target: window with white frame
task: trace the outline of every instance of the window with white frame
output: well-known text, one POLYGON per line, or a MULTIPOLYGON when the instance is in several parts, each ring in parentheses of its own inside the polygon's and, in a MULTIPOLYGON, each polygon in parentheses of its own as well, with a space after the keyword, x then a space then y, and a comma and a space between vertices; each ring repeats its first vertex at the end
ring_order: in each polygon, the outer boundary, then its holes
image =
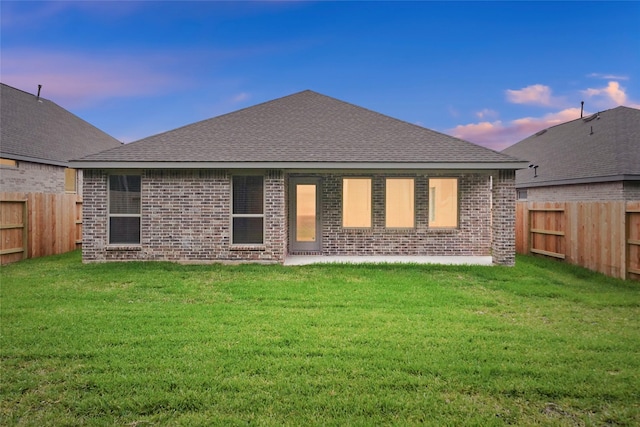
POLYGON ((372 225, 372 182, 371 178, 343 178, 343 227, 348 228, 370 228, 372 225))
POLYGON ((264 240, 264 180, 262 176, 252 175, 246 176, 233 176, 232 183, 232 244, 263 244, 264 240))
POLYGON ((385 199, 385 226, 388 228, 413 228, 415 225, 414 178, 386 178, 385 199))
POLYGON ((139 244, 141 232, 141 176, 137 175, 109 175, 109 244, 139 244))
POLYGON ((456 228, 458 225, 458 178, 433 178, 429 180, 429 227, 440 228, 456 228))

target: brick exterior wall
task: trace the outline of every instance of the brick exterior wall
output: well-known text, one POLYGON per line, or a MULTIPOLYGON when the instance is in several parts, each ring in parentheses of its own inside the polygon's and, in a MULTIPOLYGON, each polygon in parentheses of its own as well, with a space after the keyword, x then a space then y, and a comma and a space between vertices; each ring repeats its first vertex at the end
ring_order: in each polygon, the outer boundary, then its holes
POLYGON ((486 256, 490 254, 491 229, 490 206, 491 195, 489 174, 393 174, 389 173, 373 174, 360 173, 351 175, 343 174, 321 174, 322 181, 322 255, 364 255, 469 256, 486 256), (428 179, 438 177, 459 177, 459 227, 455 229, 429 229, 428 224, 428 179), (372 178, 373 220, 371 229, 343 229, 342 224, 342 179, 349 176, 372 178), (415 177, 415 229, 386 229, 385 224, 385 177, 415 177))
POLYGON ((82 252, 83 260, 88 261, 104 261, 106 256, 105 250, 107 242, 107 176, 102 171, 94 170, 85 170, 83 174, 84 175, 83 198, 83 235, 82 252))
POLYGON ((493 188, 493 199, 492 222, 493 229, 492 244, 492 254, 494 264, 510 266, 515 265, 515 224, 516 220, 515 205, 516 194, 515 187, 515 171, 501 171, 494 177, 493 188))
MULTIPOLYGON (((17 161, 17 167, 0 165, 0 191, 5 192, 46 193, 65 193, 65 168, 60 166, 51 165, 24 161, 17 161)), ((82 187, 82 172, 78 171, 77 189, 79 194, 82 187)))
POLYGON ((626 181, 623 185, 623 194, 624 200, 631 201, 640 201, 640 181, 626 181))
POLYGON ((527 189, 527 196, 526 201, 541 202, 563 202, 586 201, 605 201, 640 200, 640 182, 636 181, 618 181, 612 182, 550 186, 544 187, 532 187, 527 189))
POLYGON ((263 245, 232 245, 230 231, 231 217, 231 174, 222 170, 149 170, 140 172, 142 176, 141 227, 141 245, 109 245, 107 233, 108 214, 107 209, 107 173, 100 171, 88 171, 85 175, 83 258, 85 262, 124 260, 161 260, 187 262, 242 261, 282 262, 284 258, 286 237, 285 209, 283 196, 284 192, 284 174, 280 171, 268 171, 265 175, 265 240, 263 245))
POLYGON ((527 189, 527 201, 543 201, 554 202, 577 201, 593 201, 622 200, 623 196, 623 189, 622 182, 607 182, 603 183, 563 185, 541 187, 535 187, 527 189))
MULTIPOLYGON (((492 254, 497 264, 513 265, 515 253, 515 202, 514 173, 494 176, 493 195, 491 189, 491 173, 440 173, 418 174, 364 173, 352 174, 318 174, 322 180, 322 255, 415 255, 434 256, 445 255, 486 256, 492 254), (372 178, 373 208, 373 227, 367 230, 342 228, 342 178, 346 176, 367 176, 372 178), (386 229, 384 216, 385 196, 385 177, 415 177, 416 227, 408 230, 386 229), (459 227, 455 229, 434 229, 428 227, 428 179, 437 177, 458 177, 459 203, 459 227), (497 230, 492 233, 492 221, 497 230), (494 206, 492 218, 492 199, 494 206)), ((141 230, 141 245, 109 245, 107 233, 107 171, 86 171, 84 178, 84 212, 83 261, 90 262, 125 260, 163 260, 187 262, 242 261, 282 262, 287 254, 288 228, 288 175, 279 170, 265 171, 265 238, 263 246, 239 246, 230 244, 231 177, 234 172, 218 170, 147 170, 138 172, 142 175, 141 230)))

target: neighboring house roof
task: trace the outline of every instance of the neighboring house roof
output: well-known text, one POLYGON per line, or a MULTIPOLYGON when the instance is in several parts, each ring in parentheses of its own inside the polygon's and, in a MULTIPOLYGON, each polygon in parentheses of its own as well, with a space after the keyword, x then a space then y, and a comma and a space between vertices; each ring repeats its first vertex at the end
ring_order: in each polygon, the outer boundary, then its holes
POLYGON ((4 158, 64 166, 69 166, 68 160, 123 145, 119 141, 49 100, 28 93, 4 84, 0 84, 0 156, 4 158))
POLYGON ((529 187, 627 180, 640 180, 640 110, 622 106, 611 109, 555 126, 539 132, 501 151, 506 154, 529 160, 530 164, 539 166, 535 172, 533 168, 516 171, 516 187, 529 187))
POLYGON ((118 148, 85 157, 78 161, 78 167, 92 168, 109 167, 166 167, 187 168, 208 167, 343 168, 386 167, 399 166, 403 168, 431 166, 458 168, 483 167, 487 169, 527 167, 525 163, 511 157, 468 142, 387 116, 308 90, 217 117, 202 121, 137 141, 118 148))

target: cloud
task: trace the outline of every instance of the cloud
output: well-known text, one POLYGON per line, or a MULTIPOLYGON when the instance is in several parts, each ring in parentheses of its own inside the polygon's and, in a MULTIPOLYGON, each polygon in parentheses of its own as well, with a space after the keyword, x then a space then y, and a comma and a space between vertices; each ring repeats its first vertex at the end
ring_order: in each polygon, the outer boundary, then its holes
MULTIPOLYGON (((498 151, 503 149, 543 129, 580 118, 581 111, 579 107, 574 108, 566 108, 537 117, 525 117, 508 121, 494 120, 500 115, 492 110, 484 109, 475 113, 480 122, 459 125, 445 132, 455 136, 498 151)), ((591 88, 578 92, 589 101, 585 103, 584 115, 592 114, 585 109, 597 111, 623 105, 635 108, 640 108, 640 104, 629 99, 626 89, 616 81, 609 81, 605 87, 591 88)), ((563 104, 562 99, 553 97, 551 88, 545 85, 537 84, 518 90, 506 90, 508 101, 519 104, 531 104, 551 107, 563 104)))
POLYGON ((640 104, 632 101, 628 98, 625 87, 620 86, 618 81, 609 81, 606 87, 598 88, 589 88, 581 92, 588 98, 592 99, 597 107, 603 109, 612 108, 621 105, 629 106, 636 108, 640 108, 640 104))
POLYGON ((452 129, 448 130, 448 133, 456 137, 499 151, 541 130, 558 124, 577 119, 580 117, 580 108, 569 108, 554 113, 550 113, 540 117, 528 117, 517 119, 507 122, 499 120, 491 122, 486 121, 464 125, 459 125, 452 129))
POLYGON ((499 115, 499 113, 493 110, 486 108, 482 110, 475 113, 476 117, 480 118, 478 119, 482 119, 497 118, 499 115))
POLYGON ((587 77, 592 78, 596 78, 608 80, 629 80, 628 76, 621 75, 607 74, 595 73, 591 73, 587 75, 587 77))
POLYGON ((135 56, 105 53, 94 54, 61 52, 53 53, 39 51, 5 50, 2 54, 2 82, 29 92, 35 91, 39 83, 43 85, 42 96, 61 104, 67 108, 82 107, 93 104, 104 99, 118 97, 146 96, 168 92, 184 85, 185 79, 172 69, 172 64, 176 59, 170 55, 140 54, 135 56))
POLYGON ((231 102, 235 104, 240 103, 241 103, 250 99, 251 97, 252 96, 248 93, 246 92, 242 92, 235 95, 231 98, 231 102))
POLYGON ((513 90, 509 89, 505 91, 508 101, 517 104, 524 104, 549 106, 557 101, 551 96, 552 91, 550 87, 542 84, 536 84, 534 85, 528 86, 519 90, 513 90))

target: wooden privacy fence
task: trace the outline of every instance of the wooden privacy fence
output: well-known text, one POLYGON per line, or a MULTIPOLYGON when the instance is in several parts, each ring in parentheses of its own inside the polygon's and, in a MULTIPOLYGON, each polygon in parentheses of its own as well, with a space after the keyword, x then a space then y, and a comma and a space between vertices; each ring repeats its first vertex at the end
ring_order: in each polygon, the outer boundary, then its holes
POLYGON ((62 253, 76 249, 82 243, 82 199, 76 194, 13 193, 0 193, 0 263, 5 264, 23 259, 62 253))
POLYGON ((640 201, 626 202, 622 201, 608 202, 516 202, 516 249, 518 253, 526 254, 530 253, 548 256, 564 260, 614 277, 640 280, 640 201))

